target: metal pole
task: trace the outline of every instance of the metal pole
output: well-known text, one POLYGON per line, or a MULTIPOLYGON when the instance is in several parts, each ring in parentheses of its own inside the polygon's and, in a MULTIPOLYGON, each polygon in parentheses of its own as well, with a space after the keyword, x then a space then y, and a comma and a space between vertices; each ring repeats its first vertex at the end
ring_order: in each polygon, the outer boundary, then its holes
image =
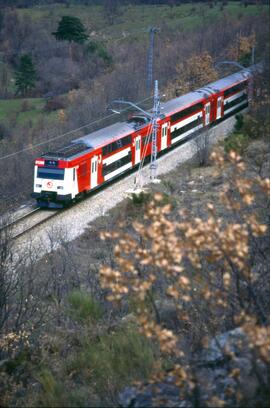
POLYGON ((151 27, 149 32, 150 34, 150 41, 148 54, 147 73, 147 91, 150 91, 152 86, 153 78, 153 62, 154 44, 154 35, 157 30, 157 28, 155 27, 151 27))
POLYGON ((156 179, 157 165, 157 139, 158 123, 157 123, 160 112, 160 103, 158 86, 158 82, 159 81, 155 80, 154 95, 154 99, 153 118, 152 117, 153 128, 152 136, 151 153, 150 175, 151 180, 152 180, 156 179))

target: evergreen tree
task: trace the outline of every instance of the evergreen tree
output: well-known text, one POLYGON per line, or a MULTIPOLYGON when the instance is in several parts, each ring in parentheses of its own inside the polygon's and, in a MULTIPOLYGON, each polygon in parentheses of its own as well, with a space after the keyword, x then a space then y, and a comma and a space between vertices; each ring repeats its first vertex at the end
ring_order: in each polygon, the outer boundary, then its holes
POLYGON ((26 95, 28 91, 35 88, 35 85, 37 78, 36 70, 32 61, 32 59, 30 55, 26 54, 21 56, 20 60, 19 65, 15 73, 16 83, 15 81, 16 89, 16 94, 20 94, 24 97, 26 95))
POLYGON ((88 36, 86 33, 86 30, 83 24, 79 18, 71 16, 63 16, 58 25, 57 31, 52 33, 55 37, 57 40, 64 41, 68 41, 69 43, 73 42, 82 44, 87 40, 88 36))

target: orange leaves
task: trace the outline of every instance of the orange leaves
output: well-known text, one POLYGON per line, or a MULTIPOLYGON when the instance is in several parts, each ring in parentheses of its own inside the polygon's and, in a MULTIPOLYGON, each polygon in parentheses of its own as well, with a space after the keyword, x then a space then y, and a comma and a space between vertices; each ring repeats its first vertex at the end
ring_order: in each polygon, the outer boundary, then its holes
POLYGON ((205 83, 213 82, 218 78, 217 73, 214 68, 214 62, 210 54, 204 52, 199 55, 194 55, 189 58, 184 64, 179 64, 176 66, 177 78, 173 81, 167 85, 166 92, 167 99, 179 96, 201 86, 205 85, 205 83))
POLYGON ((259 223, 257 219, 256 215, 252 214, 248 216, 248 222, 254 236, 259 236, 263 235, 266 231, 267 230, 267 226, 259 223))
POLYGON ((230 59, 237 61, 247 54, 249 54, 256 43, 256 38, 254 33, 249 36, 243 36, 239 35, 236 40, 234 44, 229 48, 227 54, 230 59))
POLYGON ((242 327, 246 334, 248 335, 250 342, 249 344, 251 348, 258 350, 260 356, 265 362, 270 363, 270 326, 260 326, 256 325, 256 323, 254 319, 249 319, 251 320, 246 322, 242 327))
MULTIPOLYGON (((179 318, 184 325, 192 321, 197 313, 197 305, 207 310, 207 314, 224 311, 228 307, 231 291, 236 298, 243 293, 235 291, 236 279, 240 281, 253 278, 249 268, 249 242, 251 237, 262 235, 266 232, 266 227, 251 210, 255 202, 257 192, 270 193, 270 179, 255 178, 250 180, 244 177, 246 165, 237 153, 231 152, 225 157, 219 152, 213 152, 212 158, 219 168, 224 181, 220 201, 225 204, 226 218, 221 218, 219 206, 209 202, 203 217, 193 217, 183 208, 179 213, 180 217, 173 220, 170 205, 163 205, 164 196, 156 194, 146 209, 141 222, 133 222, 131 233, 103 233, 103 239, 109 238, 115 240, 114 255, 115 268, 103 266, 100 272, 102 287, 109 291, 108 299, 120 301, 129 297, 135 300, 135 312, 141 332, 147 337, 158 341, 161 351, 171 353, 175 352, 177 337, 169 330, 161 326, 156 302, 167 296, 177 312, 181 311, 179 318)), ((215 319, 212 314, 212 324, 215 319)))
POLYGON ((158 340, 160 347, 161 351, 171 354, 175 352, 176 345, 177 341, 176 337, 171 330, 164 329, 160 325, 156 324, 146 312, 139 314, 137 318, 142 332, 146 337, 158 340))
POLYGON ((258 182, 259 186, 262 188, 263 192, 269 196, 270 194, 270 179, 268 178, 264 179, 260 179, 259 177, 258 182))

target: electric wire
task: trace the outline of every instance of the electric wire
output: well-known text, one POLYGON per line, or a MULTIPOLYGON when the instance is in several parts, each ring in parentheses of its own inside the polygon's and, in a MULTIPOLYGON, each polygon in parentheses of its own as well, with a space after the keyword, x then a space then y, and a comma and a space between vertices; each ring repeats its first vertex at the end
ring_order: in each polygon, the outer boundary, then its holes
MULTIPOLYGON (((34 145, 28 146, 27 147, 15 152, 0 157, 0 161, 13 157, 21 153, 28 151, 33 150, 38 147, 45 145, 51 142, 62 138, 66 136, 76 132, 94 124, 101 122, 116 115, 116 113, 114 113, 98 119, 97 119, 82 126, 51 138, 43 142, 38 143, 34 145)), ((138 105, 152 98, 152 96, 151 96, 135 103, 138 105)), ((130 109, 130 107, 126 108, 121 111, 124 112, 130 109)))

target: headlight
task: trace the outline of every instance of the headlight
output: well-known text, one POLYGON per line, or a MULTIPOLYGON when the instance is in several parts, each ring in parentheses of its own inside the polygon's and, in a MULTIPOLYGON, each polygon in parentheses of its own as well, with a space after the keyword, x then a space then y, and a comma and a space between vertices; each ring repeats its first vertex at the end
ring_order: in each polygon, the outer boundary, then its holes
POLYGON ((35 185, 37 188, 41 188, 43 186, 41 184, 37 184, 35 185))
POLYGON ((57 189, 59 189, 63 190, 65 188, 62 186, 57 186, 57 189))

